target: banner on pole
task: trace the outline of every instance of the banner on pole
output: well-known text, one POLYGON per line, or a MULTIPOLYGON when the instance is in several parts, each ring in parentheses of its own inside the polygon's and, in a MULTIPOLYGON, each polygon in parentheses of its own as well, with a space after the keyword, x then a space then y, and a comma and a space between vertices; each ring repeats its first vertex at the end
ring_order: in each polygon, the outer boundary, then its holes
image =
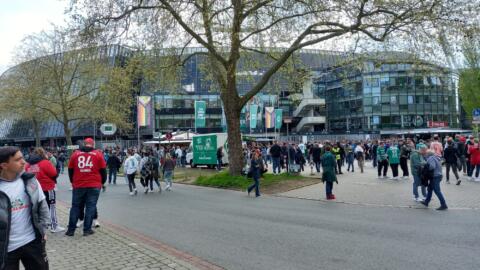
POLYGON ((258 105, 254 104, 250 105, 250 128, 256 128, 257 124, 257 115, 258 105))
POLYGON ((195 101, 194 105, 195 111, 195 127, 198 128, 202 128, 206 126, 206 102, 204 101, 195 101))
POLYGON ((153 99, 149 96, 139 96, 137 102, 137 118, 138 126, 150 126, 151 124, 151 114, 152 116, 151 99, 153 99))
POLYGON ((272 128, 275 126, 274 123, 274 107, 265 107, 265 126, 267 129, 272 128))
POLYGON ((281 109, 276 109, 274 110, 275 116, 275 128, 277 129, 281 129, 283 120, 283 110, 281 109))

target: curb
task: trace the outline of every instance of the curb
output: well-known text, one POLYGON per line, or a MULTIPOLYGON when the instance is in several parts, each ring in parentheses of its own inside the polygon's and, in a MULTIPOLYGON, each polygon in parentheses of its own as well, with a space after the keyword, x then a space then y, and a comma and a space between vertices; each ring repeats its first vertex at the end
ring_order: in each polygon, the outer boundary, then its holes
MULTIPOLYGON (((133 240, 136 240, 140 243, 150 248, 170 256, 180 261, 190 265, 200 270, 225 270, 221 267, 205 260, 174 248, 137 231, 118 225, 112 223, 102 219, 99 220, 106 226, 102 226, 102 229, 126 238, 129 238, 133 240)), ((68 208, 70 207, 68 203, 64 201, 57 200, 57 204, 63 207, 67 208, 67 216, 68 214, 68 208)))

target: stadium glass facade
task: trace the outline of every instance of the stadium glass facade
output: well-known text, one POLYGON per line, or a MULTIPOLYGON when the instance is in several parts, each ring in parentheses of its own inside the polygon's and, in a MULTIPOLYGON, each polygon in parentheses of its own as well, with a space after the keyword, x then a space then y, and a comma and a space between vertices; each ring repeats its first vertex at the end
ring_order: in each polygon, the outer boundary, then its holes
POLYGON ((329 72, 315 78, 312 91, 325 98, 326 104, 327 130, 332 133, 369 133, 391 129, 402 129, 439 128, 443 127, 460 128, 457 82, 448 70, 428 63, 415 63, 403 61, 383 63, 373 60, 364 62, 361 68, 349 65, 334 68, 329 72))

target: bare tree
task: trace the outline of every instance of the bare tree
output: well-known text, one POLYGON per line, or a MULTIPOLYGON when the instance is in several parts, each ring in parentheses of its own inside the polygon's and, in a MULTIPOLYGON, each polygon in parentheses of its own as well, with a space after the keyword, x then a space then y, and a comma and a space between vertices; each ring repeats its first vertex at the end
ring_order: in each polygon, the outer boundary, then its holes
POLYGON ((242 108, 250 99, 262 90, 269 81, 291 57, 293 53, 303 48, 354 35, 380 42, 385 40, 391 34, 400 31, 408 31, 411 27, 421 25, 425 21, 430 21, 446 15, 445 10, 449 8, 450 1, 442 0, 383 0, 379 1, 355 0, 322 1, 318 0, 119 0, 95 1, 91 0, 77 0, 72 3, 73 16, 77 23, 82 23, 87 26, 87 32, 98 34, 101 29, 112 30, 117 38, 120 33, 126 38, 136 34, 136 41, 145 38, 145 42, 158 46, 166 47, 173 46, 181 48, 195 44, 204 46, 212 75, 218 86, 225 110, 228 129, 230 174, 240 174, 242 165, 241 137, 239 121, 242 108), (272 56, 260 79, 256 81, 247 93, 240 95, 237 88, 239 61, 243 52, 254 52, 272 56), (269 47, 284 47, 273 56, 269 47))

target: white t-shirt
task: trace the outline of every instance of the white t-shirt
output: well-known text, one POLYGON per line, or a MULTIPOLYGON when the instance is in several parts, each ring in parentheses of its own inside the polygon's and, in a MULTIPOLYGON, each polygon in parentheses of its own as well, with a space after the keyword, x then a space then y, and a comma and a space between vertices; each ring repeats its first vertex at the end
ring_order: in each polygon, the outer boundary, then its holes
MULTIPOLYGON (((28 195, 25 191, 24 181, 20 178, 18 178, 14 181, 0 181, 0 190, 7 194, 11 202, 12 213, 11 216, 11 224, 8 251, 9 252, 13 251, 35 240, 35 234, 30 214, 31 208, 30 210, 31 204, 28 195)), ((39 195, 39 202, 45 199, 45 196, 39 184, 37 182, 39 195)))

